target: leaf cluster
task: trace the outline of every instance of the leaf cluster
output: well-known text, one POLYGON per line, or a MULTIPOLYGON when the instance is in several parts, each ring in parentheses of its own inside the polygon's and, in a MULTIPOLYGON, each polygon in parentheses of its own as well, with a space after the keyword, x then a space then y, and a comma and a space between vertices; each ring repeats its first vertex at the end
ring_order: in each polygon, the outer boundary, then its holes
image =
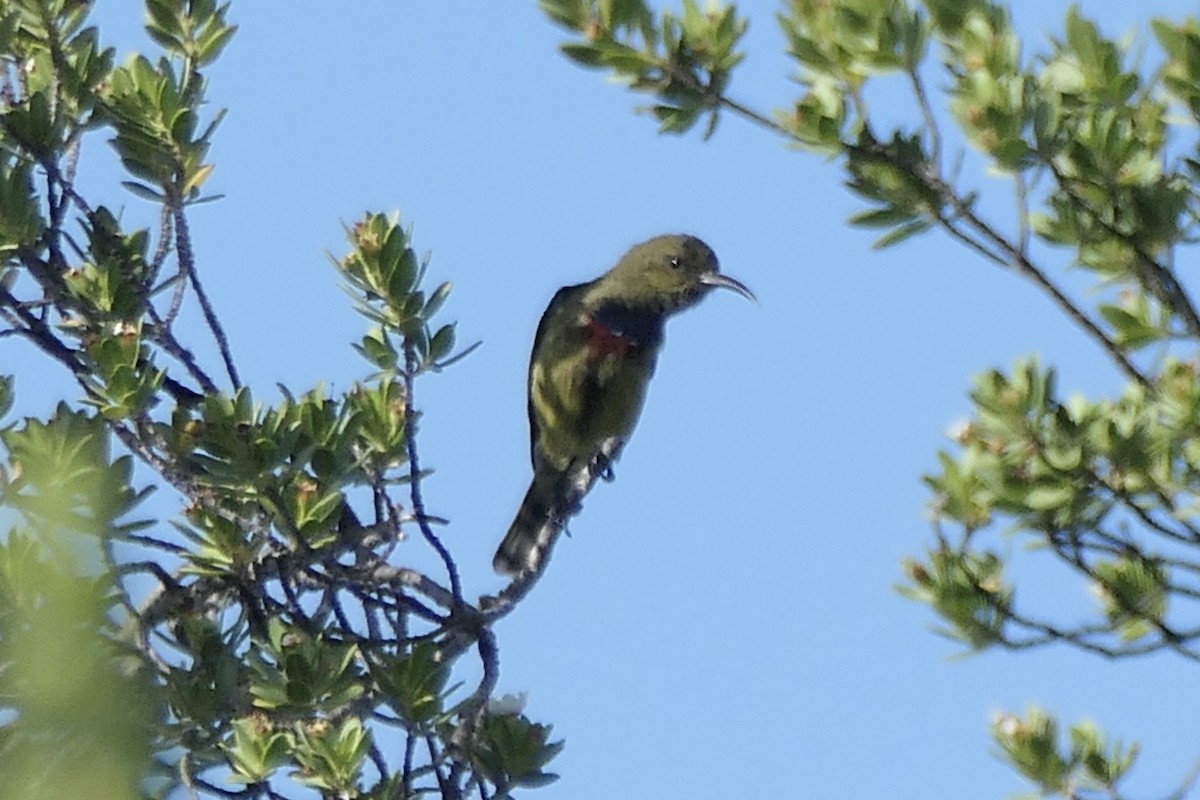
MULTIPOLYGON (((547 741, 549 729, 520 716, 498 723, 484 712, 498 676, 497 644, 489 626, 514 607, 512 598, 485 611, 465 599, 456 564, 422 501, 415 392, 419 380, 452 364, 475 348, 456 351, 454 323, 439 321, 452 284, 427 282, 429 256, 419 258, 398 214, 368 213, 347 228, 348 251, 332 260, 368 329, 354 347, 366 362, 363 377, 340 393, 318 386, 266 400, 243 383, 192 244, 188 216, 215 169, 208 155, 224 111, 210 112, 206 72, 234 36, 227 5, 207 0, 145 0, 146 31, 162 52, 117 63, 87 19, 89 4, 66 0, 14 0, 0 7, 0 344, 17 336, 31 343, 76 381, 80 395, 46 417, 13 421, 0 430, 0 508, 13 523, 0 539, 0 795, 28 797, 172 795, 274 798, 289 782, 340 797, 501 796, 511 787, 541 785, 554 777, 542 770, 563 744, 547 741), (140 227, 112 211, 129 196, 86 195, 75 183, 76 169, 96 137, 108 140, 129 178, 122 185, 157 216, 158 226, 140 227), (198 346, 176 324, 190 304, 220 359, 215 369, 195 355, 198 346), (181 514, 167 522, 147 515, 141 503, 160 485, 182 497, 181 514), (479 651, 483 676, 472 687, 450 680, 464 652, 479 651), (433 552, 441 572, 428 574, 405 565, 419 547, 433 552), (87 765, 110 765, 102 781, 87 765)), ((0 417, 12 407, 17 380, 0 375, 0 417)))
POLYGON ((1066 744, 1060 742, 1057 723, 1053 717, 1037 707, 1031 707, 1024 717, 1013 714, 999 714, 992 720, 991 733, 1004 758, 1011 763, 1045 795, 1081 797, 1093 792, 1115 795, 1119 781, 1133 765, 1139 752, 1137 745, 1126 746, 1119 742, 1111 742, 1094 723, 1086 721, 1070 726, 1066 744))
POLYGON ((658 122, 661 132, 681 134, 691 129, 706 115, 705 138, 713 135, 719 120, 719 100, 727 87, 733 70, 745 56, 737 47, 748 25, 732 5, 720 9, 711 6, 703 11, 695 0, 683 0, 681 13, 666 11, 656 17, 644 0, 538 0, 543 12, 562 27, 581 35, 581 41, 564 44, 561 51, 574 62, 588 68, 611 70, 614 76, 639 91, 654 95, 658 101, 647 109, 658 122))
MULTIPOLYGON (((1008 5, 990 0, 789 0, 776 15, 800 91, 770 114, 730 97, 728 75, 706 107, 740 116, 797 148, 840 162, 848 188, 866 204, 849 222, 878 232, 877 249, 938 230, 982 260, 1023 278, 1044 295, 1108 358, 1125 387, 1112 400, 1060 396, 1053 370, 1023 358, 1010 370, 986 370, 970 392, 971 412, 926 480, 930 493, 934 541, 923 557, 905 560, 903 594, 931 607, 944 633, 974 651, 999 647, 1016 650, 1061 643, 1109 658, 1164 652, 1199 661, 1200 476, 1197 472, 1200 314, 1179 269, 1186 248, 1200 238, 1200 135, 1200 24, 1195 19, 1150 21, 1151 38, 1140 44, 1110 38, 1079 8, 1068 9, 1059 32, 1040 45, 1017 36, 1008 5), (1063 582, 1091 596, 1095 613, 1081 621, 1025 604, 1010 545, 1014 539, 1076 580, 1063 582), (882 121, 872 102, 884 96, 911 99, 902 122, 882 121), (970 163, 1004 179, 974 189, 965 168, 970 163)), ((1080 798, 1093 788, 1114 797, 1133 756, 1103 749, 1092 729, 1072 728, 1073 751, 1064 755, 1055 740, 1052 716, 1006 721, 997 735, 1003 757, 1045 792, 1080 798)), ((632 51, 673 14, 637 4, 612 4, 631 9, 626 27, 606 25, 605 4, 543 3, 549 16, 576 36, 563 49, 661 101, 652 60, 604 58, 607 38, 632 51), (601 32, 605 47, 589 48, 593 29, 601 32)), ((709 18, 740 18, 733 2, 709 5, 709 18)))

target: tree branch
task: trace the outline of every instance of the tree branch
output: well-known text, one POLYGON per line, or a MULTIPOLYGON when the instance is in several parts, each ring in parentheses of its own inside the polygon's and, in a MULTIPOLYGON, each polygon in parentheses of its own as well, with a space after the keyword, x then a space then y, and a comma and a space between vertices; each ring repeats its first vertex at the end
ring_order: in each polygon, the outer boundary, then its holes
POLYGON ((406 367, 404 371, 405 401, 405 433, 407 454, 409 466, 409 486, 413 513, 423 537, 437 553, 447 572, 455 608, 465 605, 457 566, 448 550, 433 531, 427 520, 421 488, 421 475, 415 437, 416 417, 413 403, 415 374, 417 370, 417 362, 416 355, 411 345, 406 342, 405 349, 406 367))
POLYGON ((229 379, 235 390, 241 388, 241 382, 234 364, 227 336, 201 283, 195 266, 187 220, 181 201, 174 197, 171 201, 171 206, 175 229, 175 246, 181 269, 195 291, 205 321, 216 342, 229 379))

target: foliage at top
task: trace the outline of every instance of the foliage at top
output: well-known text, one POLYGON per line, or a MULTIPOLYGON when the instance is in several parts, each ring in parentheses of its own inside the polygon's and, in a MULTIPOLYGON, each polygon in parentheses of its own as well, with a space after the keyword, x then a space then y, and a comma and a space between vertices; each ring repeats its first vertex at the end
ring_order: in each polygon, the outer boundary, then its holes
MULTIPOLYGON (((934 539, 926 554, 905 561, 902 594, 928 605, 941 621, 940 631, 974 651, 995 648, 1018 650, 1058 643, 1113 659, 1162 652, 1200 662, 1200 314, 1176 267, 1181 252, 1200 237, 1200 21, 1151 20, 1152 42, 1133 46, 1109 38, 1076 7, 1068 11, 1061 30, 1040 46, 1017 38, 1007 6, 990 0, 788 0, 777 14, 800 92, 773 112, 759 111, 730 94, 748 22, 733 3, 682 1, 682 11, 656 10, 642 0, 539 0, 548 17, 571 33, 562 53, 585 68, 602 69, 653 101, 649 109, 663 132, 685 133, 703 122, 708 137, 723 114, 749 121, 797 148, 839 162, 848 188, 865 202, 850 224, 881 231, 875 247, 889 247, 926 231, 941 230, 979 258, 1031 281, 1107 356, 1125 387, 1114 399, 1062 395, 1053 368, 1025 358, 1009 371, 990 369, 977 378, 969 395, 974 409, 927 477, 934 539), (1014 540, 1060 569, 1062 592, 1074 587, 1091 596, 1095 613, 1084 621, 1024 602, 1010 554, 1014 540), (870 105, 883 92, 911 97, 912 119, 881 126, 870 105), (1008 179, 1008 191, 974 189, 965 165, 977 164, 1008 179), (1063 279, 1069 268, 1091 279, 1083 292, 1063 279), (927 87, 946 87, 936 98, 927 87)), ((1137 751, 1108 744, 1093 726, 1075 725, 1064 745, 1052 717, 1035 708, 1026 718, 1001 714, 992 731, 1002 755, 1042 793, 1068 797, 1121 796, 1119 785, 1137 751)))

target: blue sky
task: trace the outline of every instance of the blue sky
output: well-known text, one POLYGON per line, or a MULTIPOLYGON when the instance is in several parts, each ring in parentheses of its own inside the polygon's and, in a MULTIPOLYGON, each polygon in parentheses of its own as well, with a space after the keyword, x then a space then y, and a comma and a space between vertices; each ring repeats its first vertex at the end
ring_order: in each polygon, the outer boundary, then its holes
MULTIPOLYGON (((1027 787, 990 753, 988 715, 1040 703, 1071 721, 1087 716, 1126 741, 1139 738, 1145 747, 1130 793, 1158 797, 1173 789, 1200 754, 1194 732, 1200 704, 1179 661, 1163 657, 1111 664, 1060 649, 954 659, 960 648, 930 633, 931 614, 894 593, 901 557, 921 553, 930 539, 920 475, 931 468, 947 427, 965 415, 971 376, 1033 352, 1060 367, 1060 387, 1098 396, 1121 386, 1101 355, 1031 287, 935 234, 878 254, 844 220, 862 206, 843 189, 837 165, 789 151, 767 134, 729 117, 712 140, 657 136, 652 121, 629 112, 640 99, 565 61, 555 50, 562 37, 529 2, 300 4, 236 3, 229 16, 241 29, 209 76, 212 105, 230 109, 210 155, 217 168, 206 188, 226 198, 195 209, 191 221, 202 276, 228 330, 242 376, 264 400, 275 400, 279 381, 297 394, 323 380, 340 391, 368 372, 349 344, 363 331, 323 252, 343 253, 341 226, 365 210, 401 210, 421 251, 432 251, 431 278, 456 283, 443 317, 459 320, 459 341, 484 343, 469 359, 419 385, 428 510, 453 520, 446 537, 472 596, 501 588, 489 562, 529 479, 523 376, 537 317, 557 286, 595 277, 633 243, 662 232, 700 234, 762 301, 758 308, 723 292, 674 322, 641 422, 611 484, 597 486, 536 591, 499 628, 503 692, 529 691, 528 713, 568 742, 555 764, 562 781, 529 796, 552 798, 771 797, 999 798, 1027 787)), ((748 59, 732 84, 735 97, 765 111, 795 98, 772 3, 749 1, 748 59)), ((4 370, 18 373, 19 413, 42 413, 51 399, 76 393, 36 355, 9 339, 0 343, 4 370)), ((132 223, 153 220, 148 204, 115 188, 116 161, 100 137, 86 144, 80 181, 132 223)), ((1111 35, 1126 32, 1151 14, 1179 16, 1195 8, 1182 2, 1113 2, 1081 4, 1111 35)), ((134 3, 107 3, 95 15, 107 42, 123 53, 146 45, 134 3)), ((1017 3, 1016 22, 1032 43, 1060 24, 1067 2, 1017 3)), ((1086 610, 1089 600, 1079 585, 1042 582, 1020 590, 1053 608, 1086 610)), ((880 95, 878 111, 888 119, 915 118, 904 97, 880 95)), ((970 182, 1008 198, 1002 180, 978 174, 970 182)), ((398 553, 433 568, 418 540, 398 553)))

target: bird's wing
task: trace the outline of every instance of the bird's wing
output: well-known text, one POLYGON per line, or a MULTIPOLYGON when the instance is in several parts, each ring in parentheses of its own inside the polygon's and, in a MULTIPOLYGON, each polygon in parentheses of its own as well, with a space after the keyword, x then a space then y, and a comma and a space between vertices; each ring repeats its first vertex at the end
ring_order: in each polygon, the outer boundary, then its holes
POLYGON ((528 401, 527 406, 530 428, 531 463, 536 471, 537 467, 535 453, 536 443, 539 437, 539 430, 533 400, 532 389, 534 364, 548 329, 555 320, 568 317, 572 314, 577 313, 580 307, 579 299, 591 283, 584 283, 560 288, 549 303, 540 320, 535 336, 531 352, 526 385, 528 401))

